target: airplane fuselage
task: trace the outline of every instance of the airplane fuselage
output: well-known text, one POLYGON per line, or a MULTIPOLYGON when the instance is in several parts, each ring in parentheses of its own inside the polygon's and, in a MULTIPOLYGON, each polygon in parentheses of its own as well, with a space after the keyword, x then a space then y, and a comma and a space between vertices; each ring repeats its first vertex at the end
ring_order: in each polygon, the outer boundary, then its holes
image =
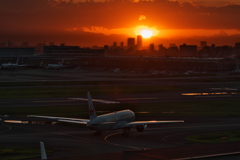
POLYGON ((97 117, 93 120, 89 122, 88 122, 87 126, 91 129, 93 130, 100 131, 113 130, 118 128, 126 124, 126 123, 135 121, 135 113, 130 110, 123 110, 121 111, 115 112, 107 114, 101 115, 97 117))
POLYGON ((63 67, 62 64, 48 64, 47 67, 47 69, 59 69, 63 67))
POLYGON ((18 67, 20 65, 16 64, 6 63, 8 64, 3 64, 2 63, 1 68, 6 69, 14 69, 18 67))

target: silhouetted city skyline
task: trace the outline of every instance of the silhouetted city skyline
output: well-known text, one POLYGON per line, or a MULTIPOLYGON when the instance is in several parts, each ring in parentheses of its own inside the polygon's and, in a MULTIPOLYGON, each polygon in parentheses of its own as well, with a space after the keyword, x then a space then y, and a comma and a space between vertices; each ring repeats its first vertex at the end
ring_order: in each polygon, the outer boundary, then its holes
POLYGON ((0 43, 0 56, 9 56, 7 55, 15 56, 34 55, 38 54, 43 55, 65 56, 69 56, 78 55, 84 53, 84 55, 91 55, 92 53, 96 54, 100 54, 104 53, 105 56, 124 56, 147 57, 186 57, 209 58, 240 58, 240 42, 236 42, 233 46, 223 45, 225 46, 219 46, 214 44, 210 44, 206 41, 201 41, 197 44, 191 45, 184 43, 179 46, 173 43, 171 43, 167 46, 160 44, 149 43, 148 46, 143 46, 142 43, 143 39, 141 35, 137 35, 136 37, 130 37, 126 39, 127 43, 114 41, 112 45, 96 46, 89 47, 73 46, 62 43, 60 45, 56 45, 55 42, 45 43, 40 43, 36 46, 31 46, 28 42, 24 42, 20 45, 16 45, 14 42, 10 41, 0 43), (33 48, 29 51, 28 48, 33 48))

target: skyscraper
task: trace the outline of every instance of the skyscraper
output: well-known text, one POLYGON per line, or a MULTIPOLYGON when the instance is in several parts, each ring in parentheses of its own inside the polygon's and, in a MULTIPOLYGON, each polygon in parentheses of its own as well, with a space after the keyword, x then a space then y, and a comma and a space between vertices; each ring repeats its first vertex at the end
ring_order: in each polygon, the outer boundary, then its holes
POLYGON ((113 42, 113 47, 117 47, 117 42, 113 42))
POLYGON ((135 38, 128 38, 127 41, 127 45, 129 49, 134 49, 135 45, 135 38))
POLYGON ((154 43, 151 43, 149 46, 150 51, 153 52, 155 50, 154 47, 154 43))
POLYGON ((137 49, 141 49, 142 47, 142 35, 138 35, 137 38, 137 49))
POLYGON ((206 46, 207 46, 207 42, 205 41, 201 41, 200 44, 201 49, 206 46))
POLYGON ((121 48, 125 47, 124 46, 124 42, 121 42, 120 45, 121 48))

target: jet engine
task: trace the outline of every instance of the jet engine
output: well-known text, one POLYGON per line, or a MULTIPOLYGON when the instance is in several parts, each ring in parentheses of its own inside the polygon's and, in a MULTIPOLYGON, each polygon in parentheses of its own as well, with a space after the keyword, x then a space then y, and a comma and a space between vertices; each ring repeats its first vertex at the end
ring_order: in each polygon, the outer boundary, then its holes
POLYGON ((147 125, 146 124, 144 125, 137 125, 136 128, 138 132, 141 132, 147 129, 147 125))

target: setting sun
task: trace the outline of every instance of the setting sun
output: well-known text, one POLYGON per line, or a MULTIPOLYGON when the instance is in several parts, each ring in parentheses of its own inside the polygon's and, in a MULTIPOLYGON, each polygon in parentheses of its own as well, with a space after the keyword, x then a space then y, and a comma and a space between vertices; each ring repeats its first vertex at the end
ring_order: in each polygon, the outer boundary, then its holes
POLYGON ((140 34, 141 34, 143 38, 150 38, 153 34, 153 32, 151 30, 145 29, 143 30, 142 30, 140 34))
POLYGON ((143 38, 149 38, 153 36, 157 36, 159 32, 156 28, 151 28, 147 26, 138 26, 134 29, 134 33, 137 35, 142 35, 143 38))

